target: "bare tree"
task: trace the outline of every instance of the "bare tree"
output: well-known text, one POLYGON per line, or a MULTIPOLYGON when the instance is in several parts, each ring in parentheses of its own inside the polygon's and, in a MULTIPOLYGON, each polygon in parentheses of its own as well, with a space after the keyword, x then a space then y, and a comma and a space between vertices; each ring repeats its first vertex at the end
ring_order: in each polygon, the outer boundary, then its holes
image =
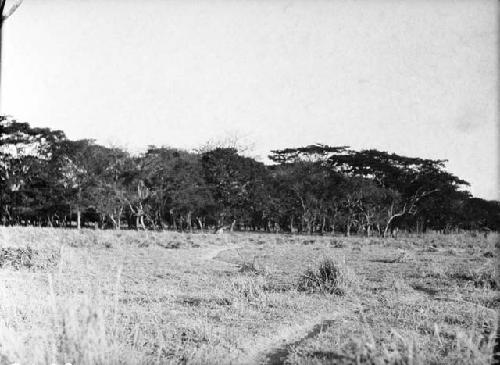
MULTIPOLYGON (((7 10, 5 9, 7 0, 0 0, 0 98, 1 96, 1 81, 2 59, 2 39, 3 27, 4 23, 17 9, 21 4, 24 0, 16 0, 14 4, 7 10)), ((1 111, 1 99, 0 101, 0 113, 1 111)))
POLYGON ((395 205, 393 202, 390 206, 388 210, 388 218, 383 234, 384 237, 387 237, 389 231, 392 227, 392 224, 394 220, 405 215, 411 215, 415 216, 417 213, 417 205, 419 201, 427 196, 439 191, 439 189, 434 189, 429 191, 418 191, 409 199, 403 204, 400 210, 395 210, 395 205))
POLYGON ((253 142, 249 141, 248 136, 243 135, 237 132, 226 132, 223 136, 216 138, 211 139, 205 142, 201 147, 193 149, 194 152, 200 154, 211 151, 217 148, 232 148, 237 150, 241 154, 250 154, 255 149, 255 145, 253 142))

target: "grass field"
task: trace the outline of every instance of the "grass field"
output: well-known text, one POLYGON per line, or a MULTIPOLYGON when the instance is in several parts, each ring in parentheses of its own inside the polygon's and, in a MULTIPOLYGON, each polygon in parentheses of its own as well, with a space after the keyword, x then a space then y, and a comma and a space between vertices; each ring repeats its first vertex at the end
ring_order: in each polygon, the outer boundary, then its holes
POLYGON ((393 239, 351 237, 270 235, 266 234, 185 234, 170 232, 103 231, 24 228, 0 228, 0 364, 267 364, 433 364, 485 364, 490 362, 498 320, 496 311, 500 308, 497 275, 498 250, 495 246, 499 236, 431 235, 393 239))

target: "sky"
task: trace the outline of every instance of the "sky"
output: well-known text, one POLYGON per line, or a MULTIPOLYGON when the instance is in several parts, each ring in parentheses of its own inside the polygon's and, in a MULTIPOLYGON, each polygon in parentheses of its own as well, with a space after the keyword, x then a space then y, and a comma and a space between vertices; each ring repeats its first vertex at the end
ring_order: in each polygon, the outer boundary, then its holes
POLYGON ((414 157, 448 159, 448 170, 471 183, 470 191, 476 196, 488 199, 500 199, 498 145, 499 136, 498 79, 498 1, 367 1, 202 0, 26 0, 4 25, 2 79, 2 112, 33 125, 62 129, 70 139, 93 138, 99 143, 122 146, 132 151, 144 150, 148 145, 195 148, 210 140, 236 135, 245 143, 253 146, 251 153, 265 163, 269 150, 318 143, 350 146, 356 149, 372 148, 414 157))

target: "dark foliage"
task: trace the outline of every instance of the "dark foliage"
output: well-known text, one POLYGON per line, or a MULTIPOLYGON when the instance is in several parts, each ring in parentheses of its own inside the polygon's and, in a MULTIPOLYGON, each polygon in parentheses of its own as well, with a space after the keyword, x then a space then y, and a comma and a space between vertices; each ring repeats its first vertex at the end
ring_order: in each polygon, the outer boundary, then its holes
POLYGON ((354 151, 345 146, 316 145, 272 151, 269 157, 275 163, 269 166, 238 153, 236 149, 219 146, 194 152, 165 147, 150 146, 146 153, 136 157, 121 149, 102 146, 91 140, 69 141, 61 131, 33 127, 0 115, 0 218, 3 225, 73 226, 77 223, 105 228, 166 229, 184 230, 205 229, 255 230, 321 233, 337 232, 387 236, 403 229, 420 233, 430 229, 449 232, 455 229, 475 230, 481 234, 500 229, 500 203, 472 197, 464 188, 469 184, 445 170, 445 161, 409 157, 375 150, 354 151))

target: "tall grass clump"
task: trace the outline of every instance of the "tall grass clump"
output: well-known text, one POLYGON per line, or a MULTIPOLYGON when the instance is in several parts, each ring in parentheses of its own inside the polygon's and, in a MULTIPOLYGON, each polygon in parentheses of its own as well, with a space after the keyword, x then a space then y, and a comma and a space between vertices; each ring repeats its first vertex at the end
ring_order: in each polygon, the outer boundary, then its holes
POLYGON ((29 245, 25 248, 20 248, 10 247, 6 248, 2 247, 0 249, 0 267, 6 266, 10 266, 17 270, 18 270, 22 267, 26 267, 29 268, 33 266, 33 257, 37 252, 33 250, 29 245))
POLYGON ((492 260, 489 260, 480 267, 474 268, 469 265, 454 265, 448 269, 447 274, 448 277, 456 280, 471 282, 476 287, 485 287, 493 290, 497 290, 500 288, 498 280, 497 267, 496 263, 492 260))
POLYGON ((324 258, 318 264, 317 268, 309 268, 299 277, 297 289, 300 291, 304 291, 310 293, 317 293, 341 295, 345 295, 349 287, 351 287, 355 282, 355 278, 353 273, 345 263, 345 261, 338 261, 331 258, 324 258))

